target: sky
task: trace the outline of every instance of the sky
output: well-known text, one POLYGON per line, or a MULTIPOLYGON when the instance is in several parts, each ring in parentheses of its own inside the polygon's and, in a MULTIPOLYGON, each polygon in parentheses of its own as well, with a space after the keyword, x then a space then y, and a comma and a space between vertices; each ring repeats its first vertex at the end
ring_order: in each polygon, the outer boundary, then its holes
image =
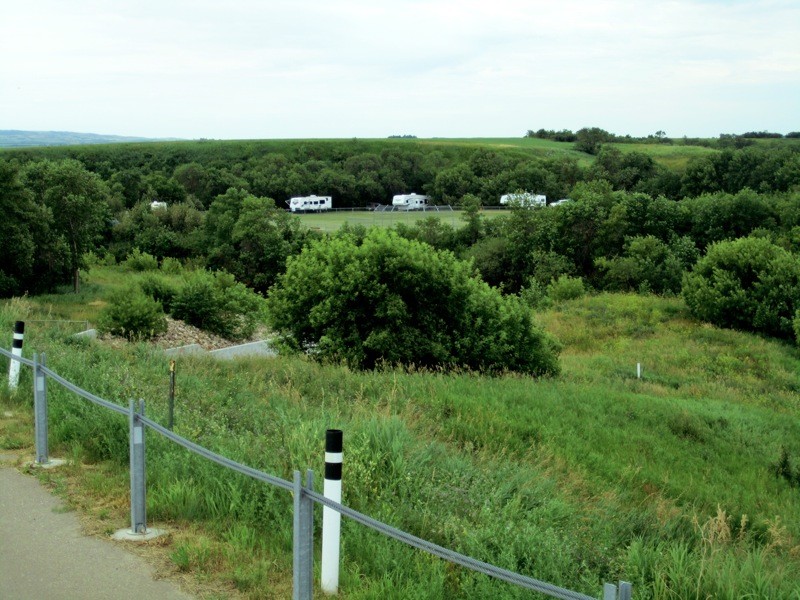
POLYGON ((85 132, 148 137, 200 139, 331 138, 381 138, 396 134, 423 137, 521 137, 527 130, 599 127, 620 135, 644 136, 663 130, 670 137, 704 137, 764 130, 783 133, 800 130, 800 1, 796 0, 147 0, 1 0, 0 13, 0 129, 85 132))

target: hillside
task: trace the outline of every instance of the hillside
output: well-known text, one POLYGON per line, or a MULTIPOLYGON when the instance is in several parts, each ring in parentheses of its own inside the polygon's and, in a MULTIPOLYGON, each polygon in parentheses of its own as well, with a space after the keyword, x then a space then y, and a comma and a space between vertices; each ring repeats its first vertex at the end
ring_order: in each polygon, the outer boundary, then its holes
POLYGON ((165 139, 157 140, 152 138, 86 133, 55 131, 0 130, 0 148, 20 148, 44 146, 69 146, 91 144, 108 144, 155 141, 166 141, 165 139))
MULTIPOLYGON (((345 431, 345 503, 411 533, 521 573, 596 596, 603 581, 632 580, 635 598, 708 597, 793 598, 800 586, 800 490, 774 473, 783 451, 796 466, 800 455, 800 352, 791 345, 693 322, 679 299, 625 294, 600 294, 558 304, 539 314, 540 322, 563 342, 562 375, 556 380, 394 371, 361 373, 291 357, 224 363, 188 358, 178 361, 177 432, 228 456, 285 478, 308 467, 321 474, 324 429, 335 426, 345 431), (636 379, 636 362, 643 364, 643 379, 636 379)), ((180 531, 161 551, 178 569, 255 599, 291 585, 291 498, 243 479, 162 442, 148 443, 148 499, 150 519, 180 531)), ((40 318, 94 318, 89 311, 100 304, 114 271, 92 272, 74 309, 53 296, 10 301, 0 311, 0 328, 9 332, 14 319, 30 320, 25 352, 47 351, 49 367, 86 389, 118 402, 127 397, 145 397, 151 418, 165 422, 167 367, 165 358, 145 344, 112 349, 99 342, 75 343, 63 329, 33 322, 40 318)), ((71 456, 79 466, 66 473, 72 503, 97 522, 98 531, 124 525, 127 515, 127 439, 124 423, 53 385, 49 387, 52 455, 71 456)), ((522 590, 457 569, 344 522, 342 598, 523 598, 522 590)), ((3 406, 26 411, 30 383, 24 382, 19 400, 3 395, 3 406)), ((32 439, 30 426, 9 437, 7 421, 0 421, 5 445, 32 439)))

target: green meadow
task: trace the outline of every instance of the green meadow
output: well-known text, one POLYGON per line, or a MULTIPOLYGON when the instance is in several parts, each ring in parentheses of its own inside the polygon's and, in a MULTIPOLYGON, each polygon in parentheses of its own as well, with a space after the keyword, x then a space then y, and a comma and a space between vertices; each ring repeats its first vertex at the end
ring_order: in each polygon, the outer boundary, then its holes
MULTIPOLYGON (((697 323, 688 316, 681 299, 627 294, 596 294, 554 305, 536 315, 539 322, 562 342, 562 375, 553 379, 399 370, 361 372, 291 356, 221 362, 202 357, 182 357, 177 361, 176 432, 215 451, 288 480, 296 470, 313 469, 321 491, 325 429, 342 428, 345 435, 343 493, 345 504, 408 532, 485 561, 599 598, 604 581, 631 580, 635 598, 800 598, 800 487, 775 473, 782 456, 800 470, 800 351, 789 344, 697 323)), ((149 551, 162 557, 165 573, 190 578, 201 597, 286 598, 291 590, 292 537, 291 495, 209 463, 147 432, 149 526, 165 527, 173 533, 149 551)), ((89 272, 80 299, 57 295, 9 300, 0 309, 0 331, 11 332, 14 319, 28 320, 24 353, 45 352, 51 369, 92 393, 126 406, 129 398, 144 398, 149 417, 166 424, 169 361, 153 346, 74 340, 71 325, 37 322, 46 319, 94 318, 121 274, 110 267, 89 272)), ((58 488, 101 536, 126 526, 128 517, 127 422, 117 415, 91 405, 51 382, 49 386, 51 455, 71 459, 68 468, 38 475, 58 488)), ((343 520, 341 598, 531 598, 531 593, 451 565, 343 520)), ((26 368, 18 394, 1 393, 4 416, 0 422, 0 445, 7 450, 32 451, 31 381, 26 368)), ((318 574, 320 511, 315 519, 318 574)))

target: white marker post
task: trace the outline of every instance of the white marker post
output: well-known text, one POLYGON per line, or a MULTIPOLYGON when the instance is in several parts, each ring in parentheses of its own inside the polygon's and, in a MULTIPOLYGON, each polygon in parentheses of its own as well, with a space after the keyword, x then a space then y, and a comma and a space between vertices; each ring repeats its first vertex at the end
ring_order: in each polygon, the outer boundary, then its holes
POLYGON ((637 363, 637 379, 641 379, 641 363, 637 363))
MULTIPOLYGON (((321 587, 323 592, 330 595, 338 593, 341 513, 324 505, 323 510, 322 544, 321 563, 321 587)), ((341 503, 341 493, 343 434, 341 430, 329 429, 326 433, 325 470, 323 496, 337 503, 341 503)))
MULTIPOLYGON (((11 352, 13 356, 22 357, 22 350, 25 325, 23 321, 15 321, 12 348, 11 352)), ((16 390, 18 386, 19 380, 20 367, 21 363, 19 361, 11 359, 9 367, 9 377, 8 386, 11 391, 16 390)))

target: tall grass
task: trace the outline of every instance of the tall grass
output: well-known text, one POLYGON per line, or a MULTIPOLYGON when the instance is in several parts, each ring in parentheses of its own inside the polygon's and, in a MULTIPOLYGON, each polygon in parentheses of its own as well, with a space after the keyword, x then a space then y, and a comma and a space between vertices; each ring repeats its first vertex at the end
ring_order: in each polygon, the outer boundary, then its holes
MULTIPOLYGON (((389 371, 364 373, 290 357, 219 362, 200 357, 178 359, 176 432, 220 453, 289 480, 294 469, 314 468, 321 488, 324 430, 333 426, 345 430, 344 503, 409 532, 483 560, 587 594, 597 595, 604 581, 633 580, 636 598, 797 598, 800 581, 800 492, 772 472, 783 448, 800 457, 800 357, 795 347, 750 335, 692 323, 678 299, 604 294, 561 303, 538 317, 564 344, 562 378, 539 380, 516 376, 486 378, 471 374, 389 371), (644 365, 643 379, 634 376, 637 361, 644 365)), ((291 495, 202 460, 148 431, 148 512, 150 520, 200 532, 175 542, 170 554, 177 568, 226 582, 248 597, 281 597, 291 583, 291 495)), ((343 522, 343 598, 528 598, 530 593, 453 566, 347 521, 343 522)), ((113 350, 97 342, 75 342, 57 330, 34 328, 26 340, 26 350, 47 351, 50 368, 87 390, 126 406, 129 398, 145 398, 149 417, 166 422, 169 360, 142 344, 113 350)), ((127 424, 124 417, 93 408, 52 382, 49 388, 52 451, 74 452, 82 462, 125 474, 127 457, 127 424)), ((38 314, 35 302, 15 301, 0 309, 0 331, 10 331, 14 319, 38 314)), ((125 516, 125 477, 114 486, 93 486, 90 493, 101 503, 116 497, 125 516)))

